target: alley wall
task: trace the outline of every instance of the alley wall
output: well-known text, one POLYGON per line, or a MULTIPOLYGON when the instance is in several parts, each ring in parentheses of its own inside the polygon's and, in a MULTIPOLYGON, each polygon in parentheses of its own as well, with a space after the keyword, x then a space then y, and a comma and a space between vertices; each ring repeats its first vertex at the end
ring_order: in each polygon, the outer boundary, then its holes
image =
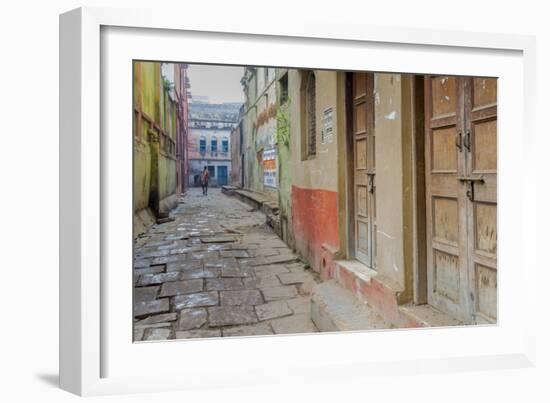
MULTIPOLYGON (((325 249, 339 249, 338 210, 337 184, 338 178, 337 163, 338 159, 337 140, 338 133, 334 133, 331 139, 322 140, 320 131, 324 111, 331 108, 334 112, 338 101, 337 94, 337 72, 323 71, 315 71, 316 87, 316 155, 305 157, 303 140, 305 127, 304 92, 304 81, 307 71, 289 70, 289 96, 291 100, 290 116, 291 126, 290 130, 292 186, 291 197, 293 228, 296 248, 315 270, 319 271, 328 264, 325 249)), ((338 116, 333 112, 333 128, 337 126, 338 116)))
POLYGON ((177 93, 182 87, 180 81, 182 76, 176 73, 177 66, 173 64, 164 64, 153 62, 134 62, 134 125, 133 129, 134 155, 134 192, 134 237, 141 233, 153 222, 155 218, 167 213, 176 204, 177 198, 176 194, 178 177, 177 172, 176 143, 178 134, 185 130, 178 118, 178 97, 177 93))

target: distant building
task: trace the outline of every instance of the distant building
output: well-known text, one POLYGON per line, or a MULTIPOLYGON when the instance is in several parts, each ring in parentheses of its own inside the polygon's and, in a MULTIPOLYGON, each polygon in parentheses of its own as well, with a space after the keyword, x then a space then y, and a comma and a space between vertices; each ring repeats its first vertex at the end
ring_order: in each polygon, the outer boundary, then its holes
POLYGON ((190 130, 188 147, 189 163, 189 186, 200 186, 200 174, 206 165, 210 173, 210 185, 215 186, 228 184, 231 170, 231 131, 237 126, 239 117, 240 103, 229 103, 215 104, 203 102, 208 97, 194 96, 189 108, 189 130, 190 130))

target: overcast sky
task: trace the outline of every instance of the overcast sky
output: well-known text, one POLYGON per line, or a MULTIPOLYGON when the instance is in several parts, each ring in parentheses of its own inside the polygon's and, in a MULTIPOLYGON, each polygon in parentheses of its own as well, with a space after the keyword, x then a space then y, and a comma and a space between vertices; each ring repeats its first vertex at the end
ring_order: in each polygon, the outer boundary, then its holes
POLYGON ((205 96, 209 98, 210 103, 237 102, 244 102, 244 94, 240 82, 242 76, 245 68, 241 67, 204 65, 190 64, 188 70, 191 85, 190 89, 192 96, 198 95, 205 96))

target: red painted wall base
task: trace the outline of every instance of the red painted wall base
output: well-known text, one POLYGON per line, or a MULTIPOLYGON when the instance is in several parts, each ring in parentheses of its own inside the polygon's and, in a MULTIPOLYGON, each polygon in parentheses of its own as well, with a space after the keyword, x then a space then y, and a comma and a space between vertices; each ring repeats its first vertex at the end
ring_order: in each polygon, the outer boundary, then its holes
POLYGON ((332 266, 334 258, 333 250, 338 250, 339 246, 338 221, 338 211, 337 192, 319 189, 308 189, 292 186, 292 221, 296 247, 297 251, 308 260, 313 269, 318 272, 325 273, 332 266))

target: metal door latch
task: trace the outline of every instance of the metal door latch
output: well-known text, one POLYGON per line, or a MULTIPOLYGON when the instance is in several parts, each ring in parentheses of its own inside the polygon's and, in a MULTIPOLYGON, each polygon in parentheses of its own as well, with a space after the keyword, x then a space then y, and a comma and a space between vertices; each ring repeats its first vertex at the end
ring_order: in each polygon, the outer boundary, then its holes
POLYGON ((375 173, 371 172, 369 172, 367 173, 368 179, 368 192, 372 194, 373 193, 374 193, 375 184, 374 183, 375 177, 375 173))
POLYGON ((470 201, 474 201, 474 188, 475 188, 474 184, 477 182, 482 184, 486 181, 485 180, 483 176, 461 176, 463 177, 458 177, 457 179, 462 182, 467 182, 468 186, 468 188, 466 194, 468 198, 470 201))

